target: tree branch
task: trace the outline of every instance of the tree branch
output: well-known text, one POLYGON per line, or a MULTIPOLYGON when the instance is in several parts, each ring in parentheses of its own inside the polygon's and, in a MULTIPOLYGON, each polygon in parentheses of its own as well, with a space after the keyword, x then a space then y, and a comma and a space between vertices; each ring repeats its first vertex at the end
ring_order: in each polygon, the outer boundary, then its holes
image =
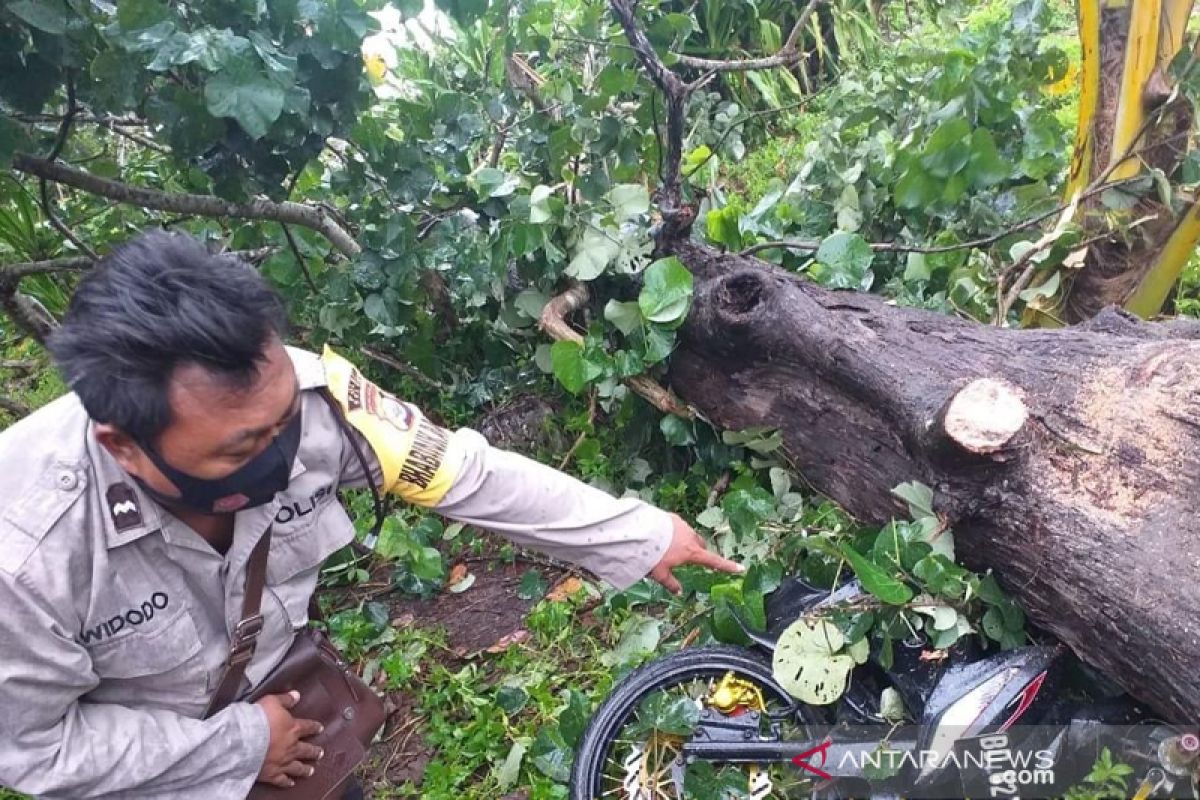
MULTIPOLYGON (((87 256, 75 256, 47 260, 0 265, 0 306, 18 326, 40 343, 58 326, 58 322, 39 301, 19 291, 19 282, 23 278, 38 274, 83 271, 91 268, 97 260, 87 256)), ((229 251, 217 255, 236 257, 256 266, 271 253, 275 251, 275 247, 264 247, 249 250, 229 251)))
POLYGON ((0 264, 0 280, 9 281, 16 281, 35 274, 85 271, 93 265, 96 259, 90 256, 72 256, 60 258, 4 265, 0 264))
POLYGON ((133 186, 103 178, 60 162, 50 162, 18 152, 13 159, 13 166, 16 170, 119 202, 154 210, 205 217, 269 221, 298 225, 319 232, 343 255, 354 258, 362 249, 351 235, 323 208, 289 201, 278 203, 259 198, 243 203, 235 203, 214 196, 166 192, 133 186))
MULTIPOLYGON (((46 157, 46 161, 55 161, 61 153, 69 136, 73 121, 79 110, 77 102, 73 70, 68 70, 66 83, 67 109, 60 123, 58 132, 52 148, 46 157)), ((79 250, 95 260, 97 254, 78 237, 74 233, 57 215, 51 202, 49 187, 44 177, 39 182, 40 203, 44 214, 52 226, 79 250)))
POLYGON ((680 54, 676 58, 686 67, 714 72, 746 71, 770 69, 781 67, 790 67, 799 61, 803 56, 798 47, 803 28, 816 8, 827 0, 810 0, 801 12, 788 37, 776 54, 762 58, 735 60, 709 59, 680 54))
POLYGON ((432 389, 443 391, 449 387, 427 376, 412 366, 403 362, 389 354, 366 345, 360 350, 365 356, 400 372, 432 389))
MULTIPOLYGON (((1006 237, 1033 227, 1051 217, 1058 215, 1071 206, 1071 203, 1064 203, 1048 211, 1016 224, 1001 231, 983 238, 950 245, 938 246, 921 246, 890 242, 874 242, 869 244, 872 250, 879 252, 938 254, 953 252, 965 249, 975 249, 992 245, 1006 237)), ((820 248, 821 242, 816 240, 778 240, 758 243, 738 252, 738 256, 750 256, 769 249, 786 249, 802 251, 814 251, 820 248)), ((1143 175, 1107 184, 1094 185, 1079 196, 1080 201, 1112 188, 1142 180, 1143 175)))
MULTIPOLYGON (((0 264, 0 285, 17 281, 23 278, 38 274, 87 271, 99 260, 86 256, 71 256, 45 260, 7 264, 0 264)), ((256 264, 275 251, 276 248, 270 246, 246 250, 228 251, 217 255, 233 256, 249 263, 256 264)))
MULTIPOLYGON (((539 321, 539 327, 554 339, 582 344, 585 339, 566 322, 566 317, 579 309, 587 302, 588 296, 587 288, 581 284, 575 283, 559 294, 551 298, 542 311, 539 321)), ((629 388, 659 410, 691 420, 696 417, 695 412, 669 390, 644 374, 624 379, 629 388)))
POLYGON ((668 68, 659 57, 644 32, 636 22, 632 0, 610 0, 610 5, 638 59, 651 79, 665 95, 667 115, 667 136, 665 161, 661 164, 662 184, 659 206, 663 217, 663 237, 668 240, 685 233, 693 217, 683 206, 681 170, 683 140, 685 124, 685 106, 689 88, 678 75, 668 68))
POLYGON ((74 245, 79 250, 86 254, 89 259, 96 260, 96 253, 73 232, 57 215, 51 202, 48 183, 43 177, 39 182, 39 193, 41 206, 44 214, 50 223, 60 234, 74 245))
POLYGON ((290 249, 309 287, 314 294, 318 293, 318 288, 313 278, 306 261, 300 251, 290 227, 286 224, 280 223, 281 227, 290 249))

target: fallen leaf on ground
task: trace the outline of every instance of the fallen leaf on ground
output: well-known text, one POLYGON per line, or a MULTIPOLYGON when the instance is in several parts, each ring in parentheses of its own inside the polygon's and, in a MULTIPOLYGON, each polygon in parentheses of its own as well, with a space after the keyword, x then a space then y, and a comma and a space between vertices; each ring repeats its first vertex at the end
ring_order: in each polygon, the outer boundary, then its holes
POLYGON ((518 629, 502 637, 494 644, 485 650, 489 653, 500 653, 507 649, 511 646, 523 643, 530 638, 530 632, 525 629, 518 629))
POLYGON ((579 577, 571 576, 560 581, 548 594, 546 598, 552 601, 563 601, 568 599, 582 589, 583 585, 582 581, 579 577))

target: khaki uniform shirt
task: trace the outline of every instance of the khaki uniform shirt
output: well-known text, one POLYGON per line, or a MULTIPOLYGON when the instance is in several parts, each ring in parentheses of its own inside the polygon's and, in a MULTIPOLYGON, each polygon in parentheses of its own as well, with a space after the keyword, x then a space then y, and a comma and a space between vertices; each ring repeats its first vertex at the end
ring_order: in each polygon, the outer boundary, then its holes
MULTIPOLYGON (((267 584, 261 605, 265 624, 242 694, 257 685, 283 655, 306 617, 322 561, 354 539, 354 526, 336 497, 337 489, 366 486, 367 477, 328 405, 313 390, 326 384, 330 361, 304 351, 289 350, 302 392, 302 437, 288 488, 267 505, 237 513, 232 547, 223 555, 145 494, 94 438, 88 416, 75 395, 66 395, 0 434, 0 784, 44 797, 233 798, 247 794, 264 760, 269 736, 265 714, 256 706, 239 701, 208 720, 199 719, 221 676, 232 630, 240 616, 247 559, 258 538, 273 524, 267 584)), ((397 414, 444 439, 439 463, 379 452, 380 444, 359 435, 377 482, 448 517, 500 532, 515 542, 578 563, 621 589, 645 575, 664 554, 672 533, 670 516, 636 499, 617 499, 519 455, 491 448, 479 433, 465 429, 451 433, 434 428, 413 408, 380 391, 343 361, 357 385, 397 414), (431 494, 427 480, 435 471, 446 486, 431 494), (380 463, 407 471, 389 477, 380 463)))

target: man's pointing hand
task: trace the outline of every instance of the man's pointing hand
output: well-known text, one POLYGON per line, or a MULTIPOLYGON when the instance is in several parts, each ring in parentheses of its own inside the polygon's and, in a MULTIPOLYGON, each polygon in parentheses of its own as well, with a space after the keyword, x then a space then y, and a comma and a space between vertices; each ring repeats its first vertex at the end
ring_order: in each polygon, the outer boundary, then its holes
POLYGON ((680 594, 682 587, 672 572, 673 568, 687 564, 694 564, 720 571, 736 574, 745 572, 742 566, 707 549, 706 543, 689 524, 676 514, 671 514, 674 524, 671 543, 658 563, 650 573, 650 577, 661 584, 673 594, 680 594))

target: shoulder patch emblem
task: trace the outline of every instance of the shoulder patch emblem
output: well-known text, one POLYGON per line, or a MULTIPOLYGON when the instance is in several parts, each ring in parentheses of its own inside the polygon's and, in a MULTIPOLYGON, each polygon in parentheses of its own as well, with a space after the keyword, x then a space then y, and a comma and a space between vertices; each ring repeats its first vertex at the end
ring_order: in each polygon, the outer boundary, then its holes
POLYGON ((106 503, 116 531, 120 533, 142 525, 143 521, 137 495, 128 484, 122 482, 110 485, 106 491, 106 503))
POLYGON ((366 439, 379 461, 383 479, 381 488, 417 505, 433 508, 443 499, 458 477, 465 455, 449 432, 433 424, 413 405, 403 402, 366 379, 357 368, 327 347, 323 357, 330 392, 344 411, 348 422, 366 439))
POLYGON ((389 423, 402 433, 412 429, 416 414, 410 407, 371 382, 363 379, 361 373, 356 370, 349 375, 347 395, 347 407, 349 411, 365 410, 369 414, 389 423))

